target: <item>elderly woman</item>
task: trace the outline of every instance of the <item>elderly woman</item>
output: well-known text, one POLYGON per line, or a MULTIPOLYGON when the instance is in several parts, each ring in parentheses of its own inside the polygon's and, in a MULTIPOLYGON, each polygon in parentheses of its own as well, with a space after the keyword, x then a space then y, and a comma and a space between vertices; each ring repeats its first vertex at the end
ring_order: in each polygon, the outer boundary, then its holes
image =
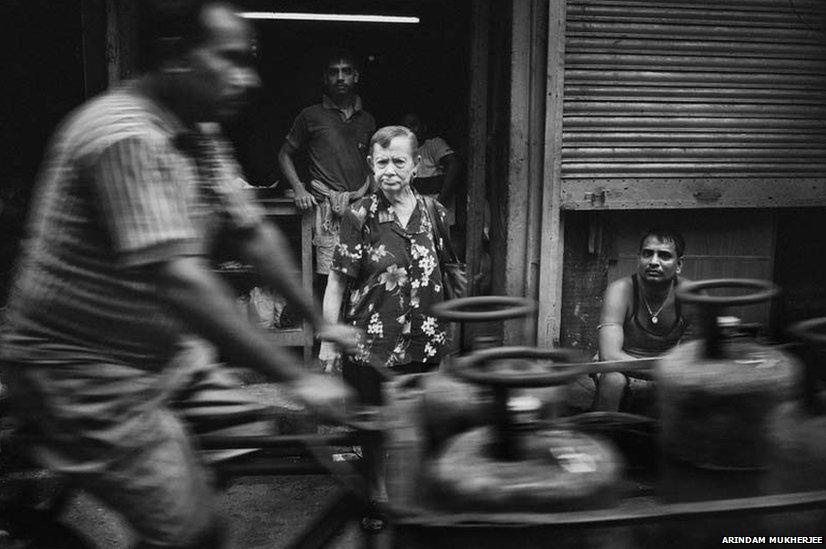
MULTIPOLYGON (((438 365, 449 338, 448 326, 429 314, 430 307, 443 300, 442 274, 434 241, 433 223, 438 221, 443 228, 446 211, 437 201, 432 203, 439 220, 431 219, 425 200, 410 187, 419 163, 417 138, 414 133, 402 126, 388 126, 377 131, 371 139, 368 160, 378 186, 377 191, 353 203, 342 219, 339 244, 335 251, 323 303, 324 317, 330 321, 337 320, 343 311, 345 321, 366 331, 366 336, 356 356, 343 358, 343 377, 356 388, 365 403, 380 404, 379 375, 372 368, 383 369, 396 373, 414 373, 430 370, 438 365)), ((322 362, 333 357, 335 350, 328 343, 322 343, 319 356, 322 362)))

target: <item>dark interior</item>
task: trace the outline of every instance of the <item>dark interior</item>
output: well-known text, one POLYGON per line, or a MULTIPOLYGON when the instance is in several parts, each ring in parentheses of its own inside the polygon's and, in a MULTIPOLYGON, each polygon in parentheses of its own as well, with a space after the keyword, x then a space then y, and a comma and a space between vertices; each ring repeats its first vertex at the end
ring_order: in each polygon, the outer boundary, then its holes
MULTIPOLYGON (((414 15, 422 18, 419 24, 301 22, 293 21, 255 21, 259 44, 259 67, 263 82, 261 93, 244 118, 229 131, 251 183, 261 186, 270 185, 280 177, 276 159, 276 154, 294 118, 302 108, 320 101, 322 68, 325 56, 330 49, 344 48, 354 52, 360 63, 360 92, 366 110, 375 116, 378 127, 398 123, 405 112, 416 111, 427 121, 432 134, 444 137, 460 154, 464 151, 468 125, 467 118, 469 2, 359 2, 350 0, 332 3, 278 3, 278 11, 308 11, 334 13, 366 13, 390 15, 414 15)), ((260 9, 261 3, 247 2, 248 9, 260 9)))
MULTIPOLYGON (((278 1, 279 12, 361 13, 420 16, 420 25, 278 21, 256 21, 260 54, 259 66, 263 82, 262 91, 240 121, 228 129, 248 178, 253 185, 269 186, 280 178, 275 156, 294 118, 303 107, 320 101, 322 56, 331 48, 349 48, 361 60, 361 93, 366 109, 375 116, 378 126, 397 123, 406 111, 415 110, 428 121, 433 134, 445 138, 461 155, 466 151, 467 121, 469 0, 445 2, 429 0, 415 2, 390 0, 379 2, 345 0, 333 2, 278 1)), ((10 0, 0 3, 0 19, 4 24, 7 56, 0 117, 0 283, 0 303, 5 301, 6 285, 20 237, 31 187, 49 137, 63 117, 85 99, 81 0, 10 0)), ((274 2, 253 0, 239 3, 241 8, 253 11, 272 11, 274 2)), ((106 62, 102 54, 91 61, 106 62)))

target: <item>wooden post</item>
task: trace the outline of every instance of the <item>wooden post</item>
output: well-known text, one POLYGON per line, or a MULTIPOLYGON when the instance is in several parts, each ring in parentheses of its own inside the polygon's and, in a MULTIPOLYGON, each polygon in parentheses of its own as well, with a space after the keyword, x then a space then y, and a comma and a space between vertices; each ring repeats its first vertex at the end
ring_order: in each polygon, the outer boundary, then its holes
MULTIPOLYGON (((466 258, 468 269, 468 295, 477 295, 479 290, 476 277, 480 272, 483 251, 482 247, 487 189, 488 99, 490 2, 472 1, 469 67, 469 127, 467 169, 467 183, 466 258)), ((475 335, 476 325, 466 324, 462 334, 463 347, 468 348, 475 335)))
POLYGON ((469 70, 470 74, 469 107, 469 129, 467 171, 468 184, 467 201, 467 221, 466 225, 467 241, 466 253, 469 275, 469 295, 476 295, 478 290, 474 276, 479 272, 484 224, 484 210, 486 195, 486 160, 488 128, 487 122, 488 55, 489 51, 488 34, 490 7, 488 2, 472 2, 469 70))
POLYGON ((558 345, 560 336, 564 238, 564 225, 561 215, 561 171, 562 125, 564 90, 564 64, 566 0, 549 0, 549 11, 547 65, 547 84, 544 164, 545 181, 542 205, 543 216, 541 226, 541 256, 538 293, 539 297, 537 344, 540 348, 558 345))
POLYGON ((134 75, 136 62, 137 38, 137 3, 132 0, 82 0, 83 67, 84 73, 85 96, 90 97, 103 91, 108 87, 134 75))
POLYGON ((137 44, 137 7, 135 2, 128 0, 106 0, 106 56, 108 71, 108 80, 110 86, 133 76, 135 72, 135 59, 137 44))
MULTIPOLYGON (((544 136, 545 102, 545 76, 546 2, 541 0, 514 0, 512 8, 510 114, 508 188, 507 259, 505 270, 505 289, 506 295, 536 297, 539 256, 539 233, 542 215, 541 204, 544 161, 541 153, 544 136)), ((535 342, 536 326, 533 318, 526 322, 517 320, 504 323, 504 344, 531 344, 535 342)))
MULTIPOLYGON (((541 261, 541 233, 543 214, 542 203, 544 180, 544 153, 546 106, 548 11, 548 0, 532 0, 531 33, 530 86, 529 150, 529 202, 527 234, 527 251, 525 263, 525 296, 538 299, 539 268, 541 261)), ((530 317, 527 345, 535 344, 537 331, 536 318, 530 317)))
POLYGON ((106 44, 106 8, 104 0, 82 0, 81 9, 82 41, 82 51, 84 82, 84 93, 87 98, 95 95, 106 89, 108 84, 107 77, 106 44))
POLYGON ((108 81, 109 87, 115 84, 120 80, 121 66, 121 57, 122 53, 120 45, 120 37, 121 29, 118 14, 119 4, 118 0, 106 0, 105 8, 106 28, 105 36, 106 50, 106 58, 108 81))

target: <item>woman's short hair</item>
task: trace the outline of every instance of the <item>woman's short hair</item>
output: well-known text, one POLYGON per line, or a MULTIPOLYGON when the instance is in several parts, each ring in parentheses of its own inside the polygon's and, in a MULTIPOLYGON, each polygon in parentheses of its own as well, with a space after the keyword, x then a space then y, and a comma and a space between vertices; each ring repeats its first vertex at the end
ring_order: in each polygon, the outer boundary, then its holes
POLYGON ((381 128, 373 134, 369 144, 369 152, 372 154, 375 144, 385 148, 389 147, 390 143, 394 138, 401 137, 407 138, 411 147, 411 156, 415 156, 418 150, 418 141, 415 134, 408 128, 397 124, 392 126, 386 126, 381 128))

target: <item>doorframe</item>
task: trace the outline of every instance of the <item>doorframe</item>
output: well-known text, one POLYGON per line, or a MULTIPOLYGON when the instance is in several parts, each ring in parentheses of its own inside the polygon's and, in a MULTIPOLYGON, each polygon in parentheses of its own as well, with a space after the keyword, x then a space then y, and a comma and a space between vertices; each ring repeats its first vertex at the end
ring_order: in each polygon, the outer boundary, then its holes
POLYGON ((474 1, 471 6, 470 54, 469 63, 468 120, 469 128, 468 137, 466 178, 467 182, 466 257, 468 269, 468 293, 475 296, 478 292, 478 275, 481 267, 486 195, 488 123, 488 95, 490 3, 474 1))
POLYGON ((550 0, 547 46, 547 85, 545 131, 544 164, 545 182, 542 202, 541 249, 539 274, 538 295, 537 345, 541 347, 559 346, 562 313, 562 287, 564 255, 564 220, 561 207, 561 166, 564 90, 564 72, 566 0, 550 0))

